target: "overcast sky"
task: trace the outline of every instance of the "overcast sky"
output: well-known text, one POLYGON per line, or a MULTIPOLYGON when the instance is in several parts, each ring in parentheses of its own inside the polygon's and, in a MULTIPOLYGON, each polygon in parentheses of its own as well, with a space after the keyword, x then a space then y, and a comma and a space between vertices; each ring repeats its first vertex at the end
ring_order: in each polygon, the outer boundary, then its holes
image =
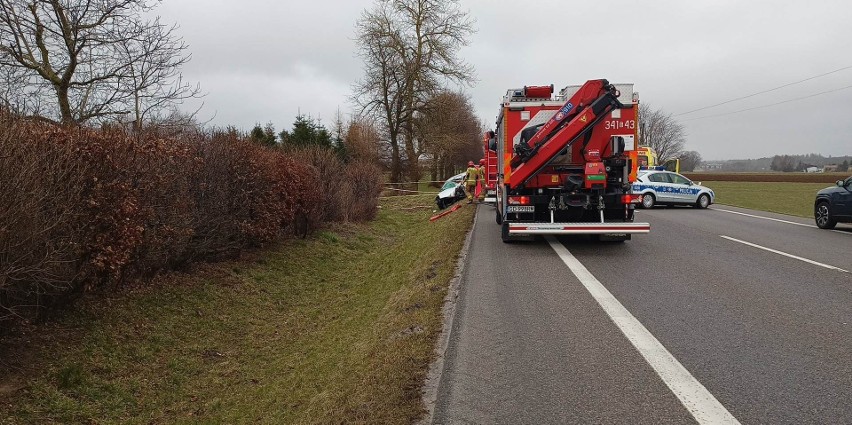
MULTIPOLYGON (((820 153, 826 155, 852 155, 852 68, 726 105, 689 114, 682 113, 852 66, 852 2, 837 0, 788 1, 678 0, 656 1, 527 1, 461 0, 462 5, 476 21, 477 30, 461 55, 476 68, 477 83, 468 89, 481 120, 492 125, 502 96, 509 87, 554 84, 557 88, 598 78, 634 83, 642 102, 675 115, 687 130, 687 149, 699 151, 705 159, 755 158, 777 154, 820 153), (831 93, 766 108, 715 117, 708 117, 827 92, 831 93)), ((361 76, 361 60, 356 56, 355 21, 372 0, 164 0, 156 12, 166 20, 177 24, 194 57, 183 73, 208 93, 202 113, 216 125, 234 125, 247 129, 257 123, 273 122, 277 129, 289 128, 298 112, 320 118, 328 125, 339 108, 345 115, 353 108, 348 100, 351 84, 361 76)))

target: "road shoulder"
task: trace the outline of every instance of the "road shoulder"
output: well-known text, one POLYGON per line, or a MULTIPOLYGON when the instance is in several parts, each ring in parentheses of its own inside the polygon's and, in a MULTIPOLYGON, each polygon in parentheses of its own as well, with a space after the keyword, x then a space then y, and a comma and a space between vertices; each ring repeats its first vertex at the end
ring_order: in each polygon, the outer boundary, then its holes
POLYGON ((477 214, 474 214, 473 223, 467 233, 463 247, 459 254, 454 275, 450 282, 442 309, 443 323, 442 329, 436 343, 434 354, 435 358, 431 364, 425 381, 423 385, 422 396, 423 403, 426 409, 426 415, 416 423, 423 425, 432 423, 437 402, 438 394, 445 366, 445 359, 453 329, 454 320, 465 269, 468 265, 468 257, 472 236, 477 224, 477 214))

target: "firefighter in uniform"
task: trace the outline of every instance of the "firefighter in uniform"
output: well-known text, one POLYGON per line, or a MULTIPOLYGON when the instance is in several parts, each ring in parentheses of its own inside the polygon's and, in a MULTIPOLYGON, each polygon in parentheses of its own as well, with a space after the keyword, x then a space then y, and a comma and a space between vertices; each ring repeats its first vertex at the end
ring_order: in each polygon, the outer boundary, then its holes
POLYGON ((472 203, 475 198, 475 192, 477 184, 480 179, 480 172, 475 166, 474 161, 469 161, 468 166, 464 178, 465 189, 468 201, 468 204, 472 203))
POLYGON ((484 202, 485 195, 486 189, 486 166, 485 168, 486 160, 481 158, 477 167, 479 174, 480 180, 477 186, 477 193, 479 202, 484 202))

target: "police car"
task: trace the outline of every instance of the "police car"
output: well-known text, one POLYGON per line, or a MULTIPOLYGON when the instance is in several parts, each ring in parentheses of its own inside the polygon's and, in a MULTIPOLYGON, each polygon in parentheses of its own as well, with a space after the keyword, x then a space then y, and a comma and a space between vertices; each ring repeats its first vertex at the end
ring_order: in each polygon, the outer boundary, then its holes
POLYGON ((660 170, 640 170, 636 180, 632 186, 632 193, 641 195, 641 207, 646 208, 651 208, 655 205, 691 205, 697 208, 706 208, 715 201, 715 193, 711 189, 696 183, 677 173, 660 170))

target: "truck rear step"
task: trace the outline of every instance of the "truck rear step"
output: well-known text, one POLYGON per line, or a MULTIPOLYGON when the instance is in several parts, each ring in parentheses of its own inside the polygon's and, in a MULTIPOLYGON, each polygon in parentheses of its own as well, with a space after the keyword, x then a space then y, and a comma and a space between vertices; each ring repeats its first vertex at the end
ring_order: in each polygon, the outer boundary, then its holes
POLYGON ((598 223, 510 223, 508 231, 509 235, 544 235, 551 234, 555 235, 562 234, 594 234, 598 235, 607 234, 646 234, 650 232, 650 223, 627 223, 621 222, 615 223, 598 223))

